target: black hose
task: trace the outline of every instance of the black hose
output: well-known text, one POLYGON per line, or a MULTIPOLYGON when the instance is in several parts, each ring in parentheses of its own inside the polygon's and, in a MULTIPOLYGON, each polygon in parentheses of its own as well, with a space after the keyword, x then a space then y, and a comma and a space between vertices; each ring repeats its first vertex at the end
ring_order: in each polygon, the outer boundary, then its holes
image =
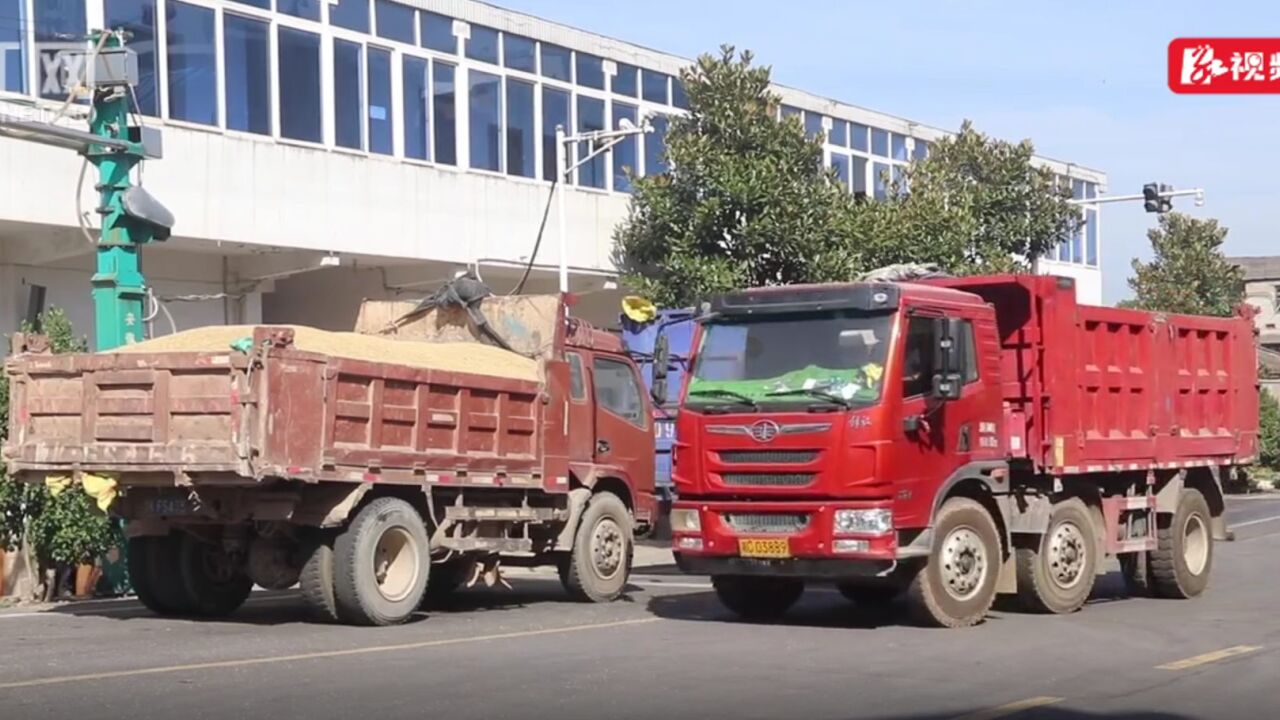
MULTIPOLYGON (((533 249, 521 278, 512 291, 508 295, 517 295, 522 292, 534 266, 543 238, 551 207, 560 178, 561 174, 558 170, 553 179, 533 249)), ((560 222, 565 222, 563 217, 560 222)))

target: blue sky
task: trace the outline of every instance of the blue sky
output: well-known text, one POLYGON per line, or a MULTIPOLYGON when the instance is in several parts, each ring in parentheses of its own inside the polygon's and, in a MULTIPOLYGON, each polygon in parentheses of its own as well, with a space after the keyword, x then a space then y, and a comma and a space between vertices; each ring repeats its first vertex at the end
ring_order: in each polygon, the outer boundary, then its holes
MULTIPOLYGON (((1280 194, 1275 167, 1280 164, 1280 96, 1177 96, 1166 86, 1166 45, 1175 37, 1280 35, 1280 3, 1260 1, 1210 2, 998 2, 991 0, 903 3, 820 0, 792 4, 765 0, 643 0, 636 2, 569 0, 498 0, 495 4, 690 58, 726 43, 753 50, 759 62, 772 66, 775 82, 951 130, 971 118, 979 129, 1007 139, 1032 138, 1040 154, 1106 171, 1111 194, 1139 193, 1144 182, 1163 181, 1179 188, 1204 187, 1206 206, 1197 209, 1190 198, 1175 200, 1175 208, 1200 217, 1216 217, 1229 227, 1228 254, 1279 254, 1280 194)), ((1110 303, 1126 296, 1131 257, 1150 254, 1145 232, 1156 220, 1138 205, 1124 204, 1104 208, 1101 246, 1105 298, 1110 303)))

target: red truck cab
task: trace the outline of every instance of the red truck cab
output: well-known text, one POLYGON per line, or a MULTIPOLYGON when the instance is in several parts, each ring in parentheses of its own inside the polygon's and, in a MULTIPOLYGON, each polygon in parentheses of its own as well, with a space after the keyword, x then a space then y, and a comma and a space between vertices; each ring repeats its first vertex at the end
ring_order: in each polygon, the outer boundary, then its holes
POLYGON ((744 616, 767 617, 782 613, 800 596, 806 581, 833 581, 856 603, 884 603, 905 592, 928 624, 966 625, 981 621, 998 591, 1017 592, 1029 607, 1058 612, 1074 611, 1086 599, 1103 556, 1120 555, 1135 582, 1151 574, 1146 555, 1181 553, 1195 541, 1198 555, 1180 560, 1184 575, 1161 585, 1168 594, 1195 595, 1206 579, 1211 535, 1222 536, 1220 473, 1255 454, 1257 397, 1250 432, 1249 399, 1239 391, 1254 384, 1243 358, 1253 347, 1247 319, 1184 318, 1078 305, 1069 279, 1004 276, 909 283, 871 283, 755 289, 716 298, 702 322, 678 420, 673 478, 680 500, 672 510, 673 548, 684 571, 710 575, 723 602, 744 616), (1160 526, 1186 508, 1181 495, 1191 489, 1198 531, 1161 546, 1160 526), (1193 438, 1157 446, 1156 437, 1202 421, 1193 438), (1177 353, 1160 351, 1170 332, 1188 340, 1177 353), (1213 394, 1202 406, 1180 397, 1203 391, 1213 394), (1178 385, 1188 371, 1194 388, 1178 385))

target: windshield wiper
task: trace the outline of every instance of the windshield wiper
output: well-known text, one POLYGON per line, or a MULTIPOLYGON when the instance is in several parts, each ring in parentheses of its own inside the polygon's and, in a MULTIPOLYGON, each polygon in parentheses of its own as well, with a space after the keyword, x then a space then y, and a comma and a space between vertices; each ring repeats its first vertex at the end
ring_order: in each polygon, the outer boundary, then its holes
POLYGON ((835 394, 816 388, 796 388, 792 389, 782 390, 766 393, 769 396, 805 395, 824 400, 841 406, 847 409, 851 408, 852 404, 844 398, 835 394))
POLYGON ((728 390, 720 389, 701 389, 697 390, 690 390, 687 395, 696 396, 721 397, 728 398, 735 400, 754 409, 758 408, 757 402, 748 396, 743 394, 728 390))

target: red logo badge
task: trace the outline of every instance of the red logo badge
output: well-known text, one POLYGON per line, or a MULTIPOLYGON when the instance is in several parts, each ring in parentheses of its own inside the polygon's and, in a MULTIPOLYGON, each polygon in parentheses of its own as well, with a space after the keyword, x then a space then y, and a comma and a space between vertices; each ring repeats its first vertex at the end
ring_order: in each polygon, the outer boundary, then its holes
POLYGON ((1250 94, 1280 93, 1280 38, 1179 38, 1170 42, 1168 50, 1168 85, 1173 92, 1183 94, 1250 94))

